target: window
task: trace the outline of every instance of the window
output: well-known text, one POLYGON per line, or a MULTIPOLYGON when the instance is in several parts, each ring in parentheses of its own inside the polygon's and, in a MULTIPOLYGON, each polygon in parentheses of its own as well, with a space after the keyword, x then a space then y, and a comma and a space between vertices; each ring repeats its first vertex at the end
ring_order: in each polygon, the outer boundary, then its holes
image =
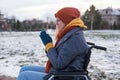
POLYGON ((108 11, 106 9, 106 14, 108 14, 108 11))

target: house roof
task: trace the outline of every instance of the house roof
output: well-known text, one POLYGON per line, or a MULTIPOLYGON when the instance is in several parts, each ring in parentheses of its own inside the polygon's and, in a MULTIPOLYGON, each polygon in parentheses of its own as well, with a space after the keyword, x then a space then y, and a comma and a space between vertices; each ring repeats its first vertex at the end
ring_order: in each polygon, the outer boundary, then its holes
POLYGON ((113 15, 120 15, 120 9, 113 9, 112 14, 113 15))
POLYGON ((103 13, 103 11, 111 11, 111 13, 109 15, 120 15, 120 9, 107 8, 106 9, 102 9, 98 10, 100 14, 104 15, 108 15, 106 13, 103 13))

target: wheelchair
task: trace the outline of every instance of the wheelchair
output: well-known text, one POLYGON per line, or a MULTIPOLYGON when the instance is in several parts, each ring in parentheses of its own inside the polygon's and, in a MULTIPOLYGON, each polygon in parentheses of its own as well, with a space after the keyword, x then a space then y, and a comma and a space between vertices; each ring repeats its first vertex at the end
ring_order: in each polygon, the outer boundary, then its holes
POLYGON ((52 73, 45 76, 44 79, 45 80, 90 80, 92 79, 88 76, 88 72, 87 68, 90 61, 91 51, 92 48, 94 48, 106 51, 107 49, 107 48, 100 46, 95 45, 94 43, 88 42, 87 43, 90 47, 89 46, 89 50, 85 57, 85 60, 84 67, 83 71, 73 71, 75 72, 68 71, 54 72, 52 72, 52 73), (77 79, 73 77, 78 77, 78 79, 77 79))

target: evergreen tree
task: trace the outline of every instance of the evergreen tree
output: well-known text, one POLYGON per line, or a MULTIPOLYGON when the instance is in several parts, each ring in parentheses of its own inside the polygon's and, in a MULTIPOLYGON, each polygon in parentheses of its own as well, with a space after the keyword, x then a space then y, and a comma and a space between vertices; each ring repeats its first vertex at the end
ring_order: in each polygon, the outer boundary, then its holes
POLYGON ((22 29, 21 26, 21 22, 18 20, 17 19, 16 26, 16 30, 19 31, 22 29))
POLYGON ((89 30, 90 28, 90 19, 89 15, 89 11, 88 8, 85 12, 85 13, 81 18, 84 22, 84 23, 88 28, 89 30))
POLYGON ((100 15, 98 10, 96 10, 95 13, 94 22, 93 27, 94 25, 94 29, 101 29, 102 21, 101 15, 100 15))
POLYGON ((85 13, 82 17, 83 22, 84 20, 85 25, 89 26, 88 27, 88 29, 92 29, 90 30, 97 29, 101 29, 102 20, 101 16, 98 11, 99 10, 96 10, 94 5, 91 5, 89 10, 87 9, 85 13))

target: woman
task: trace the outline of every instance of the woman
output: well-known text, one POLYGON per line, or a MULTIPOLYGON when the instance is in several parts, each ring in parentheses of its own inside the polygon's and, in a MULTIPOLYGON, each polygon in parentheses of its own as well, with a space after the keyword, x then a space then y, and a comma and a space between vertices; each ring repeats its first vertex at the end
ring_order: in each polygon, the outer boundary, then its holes
POLYGON ((80 13, 78 9, 71 7, 66 7, 61 9, 55 14, 56 20, 56 27, 57 31, 56 36, 56 41, 55 45, 53 45, 52 39, 45 31, 41 31, 40 36, 40 37, 42 41, 45 46, 46 53, 49 60, 47 62, 46 68, 39 67, 27 66, 22 68, 20 72, 20 75, 18 76, 18 80, 42 80, 43 77, 49 73, 50 74, 51 72, 64 71, 83 71, 83 67, 85 60, 84 58, 89 48, 87 45, 86 40, 85 42, 84 36, 82 31, 87 28, 84 24, 82 20, 80 18, 80 13))

